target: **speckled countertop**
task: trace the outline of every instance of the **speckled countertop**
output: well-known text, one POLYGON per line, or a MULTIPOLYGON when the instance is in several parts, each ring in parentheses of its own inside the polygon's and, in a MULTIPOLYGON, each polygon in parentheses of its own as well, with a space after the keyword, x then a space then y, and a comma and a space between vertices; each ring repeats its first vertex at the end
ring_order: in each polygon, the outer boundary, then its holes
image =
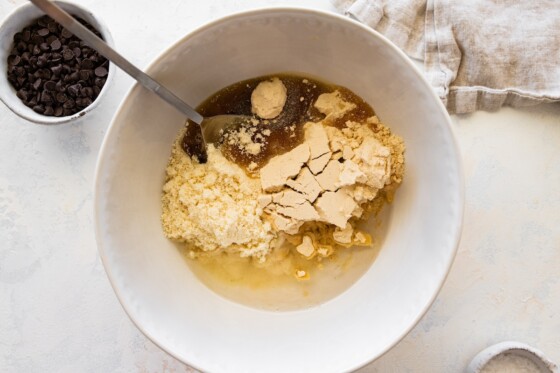
MULTIPOLYGON (((111 118, 132 80, 119 70, 112 88, 96 110, 77 124, 52 127, 32 125, 19 118, 0 103, 0 277, 0 372, 193 372, 161 350, 141 334, 127 318, 111 288, 97 253, 92 222, 92 188, 97 153, 111 118)), ((560 104, 517 110, 507 108, 494 113, 483 112, 452 118, 463 156, 466 182, 466 207, 464 231, 458 254, 444 287, 430 310, 412 332, 387 354, 360 371, 365 372, 461 372, 477 352, 491 344, 505 340, 519 340, 543 350, 554 362, 560 362, 560 133, 560 104)), ((299 5, 335 11, 327 0, 208 0, 204 1, 76 0, 102 17, 110 28, 119 50, 140 66, 145 66, 169 44, 205 22, 235 11, 271 5, 299 5)), ((5 0, 0 3, 1 19, 24 0, 5 0)))

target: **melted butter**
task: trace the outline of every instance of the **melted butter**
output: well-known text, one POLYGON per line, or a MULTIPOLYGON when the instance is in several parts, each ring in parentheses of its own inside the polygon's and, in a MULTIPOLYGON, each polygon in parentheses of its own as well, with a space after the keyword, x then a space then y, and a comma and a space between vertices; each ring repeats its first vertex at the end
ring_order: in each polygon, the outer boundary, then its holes
POLYGON ((372 217, 360 226, 374 237, 373 247, 356 247, 346 248, 338 247, 335 254, 318 263, 314 260, 308 260, 291 250, 284 260, 272 257, 267 266, 258 266, 249 259, 227 254, 191 259, 186 249, 181 249, 185 260, 195 275, 209 288, 226 299, 254 308, 278 311, 287 311, 314 307, 338 296, 354 284, 371 266, 378 254, 386 232, 386 223, 389 219, 389 209, 385 209, 376 217, 372 217), (306 271, 310 277, 306 280, 297 280, 294 274, 297 269, 306 271))
POLYGON ((324 115, 314 108, 313 104, 320 95, 338 90, 344 100, 355 104, 356 108, 330 124, 342 128, 347 120, 364 121, 375 114, 373 109, 358 96, 346 88, 306 77, 290 74, 276 74, 242 81, 224 88, 212 95, 197 107, 197 111, 206 117, 223 114, 246 115, 251 116, 251 94, 259 83, 276 77, 280 78, 287 89, 287 96, 286 103, 282 112, 278 117, 270 120, 261 120, 255 132, 252 137, 253 141, 259 142, 258 137, 265 138, 260 152, 254 155, 243 152, 236 145, 231 145, 226 142, 220 145, 220 149, 228 159, 240 165, 247 167, 250 163, 255 162, 259 168, 263 166, 274 156, 285 153, 303 142, 304 131, 302 126, 309 121, 318 121, 323 119, 324 115), (269 130, 271 135, 263 135, 264 130, 269 130))

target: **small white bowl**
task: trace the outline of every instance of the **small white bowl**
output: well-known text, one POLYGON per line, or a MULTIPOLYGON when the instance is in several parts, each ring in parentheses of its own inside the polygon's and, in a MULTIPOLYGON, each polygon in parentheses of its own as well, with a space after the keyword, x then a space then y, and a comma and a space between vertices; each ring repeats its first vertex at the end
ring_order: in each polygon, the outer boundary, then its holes
POLYGON ((541 351, 523 343, 512 341, 505 341, 488 347, 477 354, 470 363, 464 373, 480 373, 492 359, 507 353, 520 356, 528 359, 535 363, 542 371, 544 373, 559 373, 558 366, 547 358, 545 356, 541 351))
MULTIPOLYGON (((25 105, 16 95, 16 91, 7 80, 7 58, 13 45, 13 36, 24 28, 32 23, 32 21, 44 15, 42 11, 31 3, 27 3, 18 7, 4 19, 0 27, 0 86, 6 87, 0 90, 0 100, 11 110, 19 116, 31 122, 39 124, 59 124, 72 121, 83 116, 96 107, 108 89, 115 74, 115 67, 110 64, 106 81, 97 98, 87 107, 80 111, 69 116, 64 116, 58 117, 41 115, 25 105)), ((106 25, 101 19, 85 8, 76 4, 64 1, 57 0, 55 3, 71 14, 81 18, 86 21, 99 31, 105 42, 114 47, 113 38, 106 25)))
POLYGON ((379 255, 371 267, 344 293, 318 306, 291 311, 277 312, 247 307, 221 297, 207 287, 195 276, 174 244, 163 235, 160 219, 162 187, 172 143, 186 120, 183 116, 153 94, 136 85, 126 96, 112 122, 103 143, 97 167, 95 191, 95 214, 96 236, 101 258, 111 283, 126 312, 142 332, 173 356, 203 371, 218 372, 340 372, 354 370, 380 356, 397 343, 419 320, 436 297, 453 261, 461 232, 463 208, 463 182, 460 157, 447 112, 422 74, 401 51, 378 33, 350 19, 330 13, 296 8, 274 8, 246 12, 226 17, 202 27, 171 46, 146 70, 187 102, 196 105, 221 88, 245 79, 282 72, 294 72, 315 77, 349 88, 368 102, 395 133, 403 137, 407 148, 405 177, 393 204, 388 207, 387 229, 379 255))

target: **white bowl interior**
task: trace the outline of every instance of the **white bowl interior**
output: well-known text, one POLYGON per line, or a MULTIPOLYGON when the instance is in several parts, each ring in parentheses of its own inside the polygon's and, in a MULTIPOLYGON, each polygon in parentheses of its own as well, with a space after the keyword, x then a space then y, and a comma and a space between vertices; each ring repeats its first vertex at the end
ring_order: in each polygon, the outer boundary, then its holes
MULTIPOLYGON (((21 117, 35 123, 42 124, 59 124, 71 121, 83 116, 97 105, 110 85, 115 73, 115 68, 110 66, 106 82, 95 101, 90 105, 82 110, 70 116, 57 117, 38 114, 24 104, 16 95, 16 91, 8 81, 5 73, 0 74, 0 86, 7 88, 0 90, 0 99, 15 113, 21 117)), ((8 15, 5 19, 0 27, 0 71, 4 72, 7 71, 7 58, 13 46, 13 36, 27 26, 34 20, 44 15, 42 11, 36 7, 31 3, 27 3, 15 9, 10 15, 8 15)), ((60 7, 71 14, 82 18, 96 28, 101 34, 103 38, 110 46, 114 46, 113 38, 108 29, 102 21, 92 13, 86 9, 78 5, 63 1, 55 1, 60 7)))
POLYGON ((171 144, 184 122, 183 117, 152 94, 138 87, 133 88, 118 111, 105 140, 98 164, 96 192, 96 227, 100 253, 113 286, 125 309, 140 329, 167 351, 187 363, 206 371, 251 372, 322 372, 354 369, 378 357, 404 336, 420 318, 434 299, 449 269, 457 247, 462 219, 463 189, 459 157, 447 114, 427 83, 402 53, 377 34, 346 18, 315 11, 291 9, 271 9, 231 16, 203 28, 180 41, 161 56, 148 70, 186 101, 195 105, 222 87, 241 80, 266 74, 290 71, 308 74, 351 89, 372 105, 378 114, 406 143, 406 175, 392 208, 391 219, 383 247, 376 261, 357 283, 341 295, 317 307, 293 312, 270 312, 246 307, 221 298, 204 286, 190 271, 174 245, 163 236, 160 224, 160 195, 171 144))

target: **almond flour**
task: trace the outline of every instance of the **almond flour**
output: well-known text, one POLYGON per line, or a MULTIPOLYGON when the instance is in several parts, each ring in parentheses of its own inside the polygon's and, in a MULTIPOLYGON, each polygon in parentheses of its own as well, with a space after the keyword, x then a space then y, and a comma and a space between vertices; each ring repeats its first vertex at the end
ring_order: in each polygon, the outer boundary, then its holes
POLYGON ((305 142, 288 152, 273 158, 260 171, 260 177, 263 193, 258 202, 265 212, 264 217, 268 219, 276 231, 292 235, 302 234, 302 242, 296 250, 308 258, 310 240, 305 241, 305 229, 301 229, 306 223, 325 224, 335 227, 327 230, 333 245, 349 246, 371 242, 366 233, 357 231, 354 225, 361 218, 365 210, 372 209, 372 204, 381 190, 394 182, 394 187, 402 180, 404 146, 401 139, 393 135, 379 122, 377 117, 370 117, 363 123, 348 121, 343 129, 327 125, 334 118, 339 118, 355 108, 352 104, 344 101, 339 91, 320 95, 315 104, 316 108, 325 115, 324 121, 305 123, 305 142))
POLYGON ((262 212, 257 203, 261 190, 259 181, 251 178, 237 165, 228 160, 211 143, 208 148, 208 162, 203 165, 185 155, 178 140, 173 147, 172 154, 167 170, 167 180, 164 186, 162 201, 163 206, 162 223, 166 236, 177 241, 185 243, 188 247, 206 252, 234 252, 243 257, 254 257, 263 262, 270 249, 271 243, 274 237, 270 224, 259 218, 262 212))

